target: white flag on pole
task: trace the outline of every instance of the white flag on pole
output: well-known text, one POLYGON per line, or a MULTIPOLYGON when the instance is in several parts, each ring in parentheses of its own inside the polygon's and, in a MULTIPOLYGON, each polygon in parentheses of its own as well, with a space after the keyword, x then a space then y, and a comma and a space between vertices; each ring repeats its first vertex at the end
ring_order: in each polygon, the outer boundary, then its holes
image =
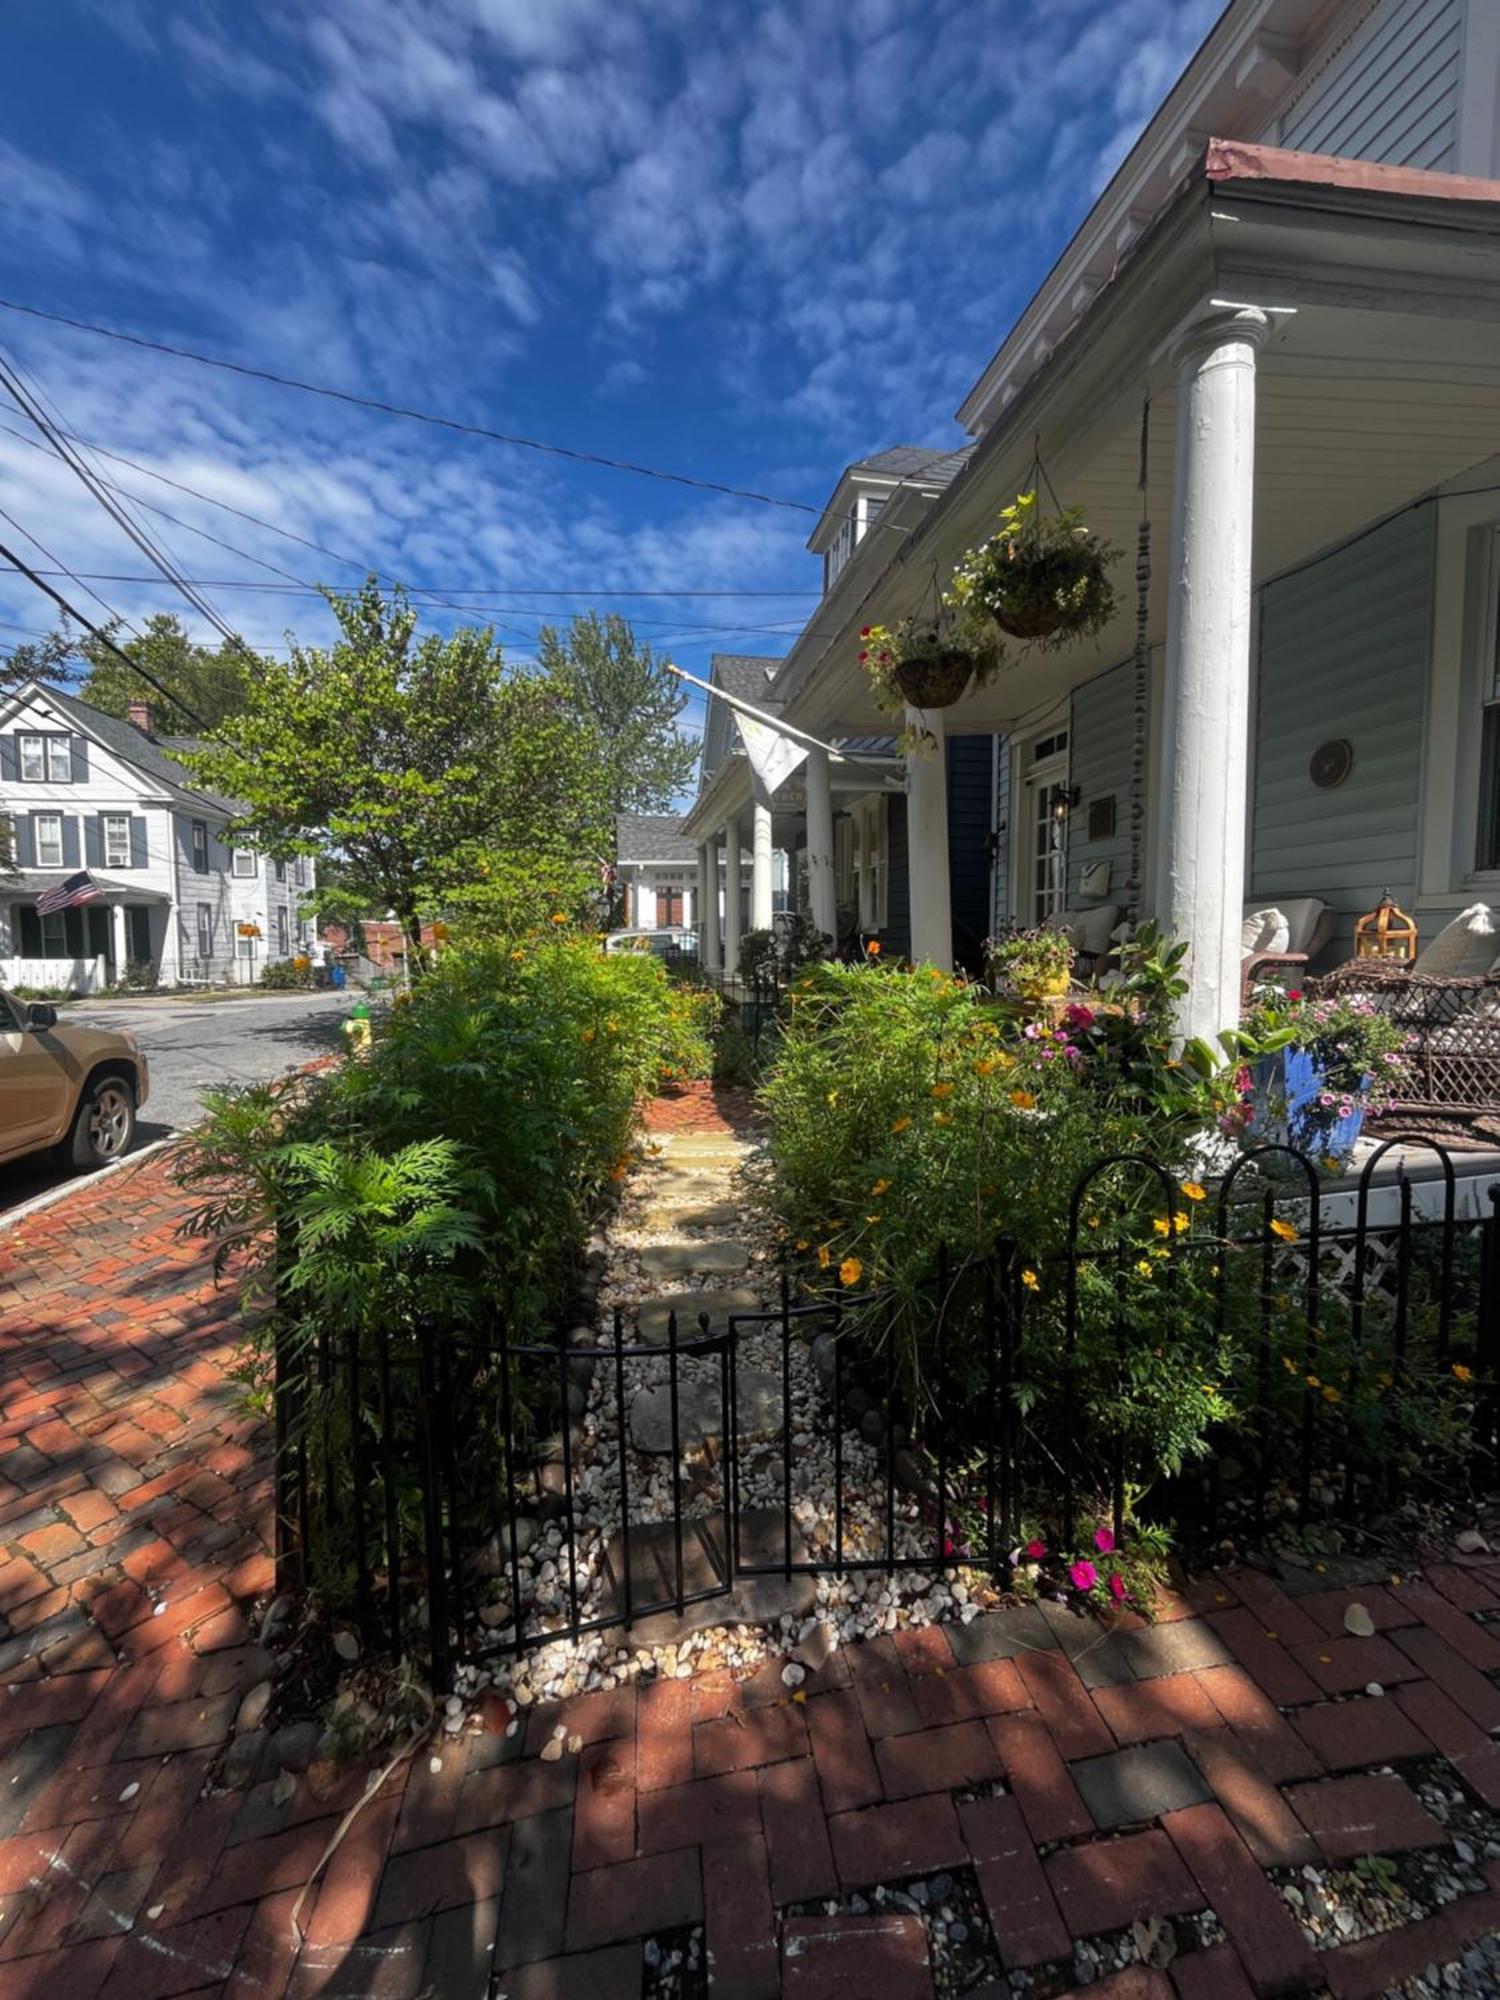
POLYGON ((734 713, 735 725, 756 778, 768 795, 774 795, 792 774, 798 770, 808 755, 808 747, 769 725, 737 709, 734 713))

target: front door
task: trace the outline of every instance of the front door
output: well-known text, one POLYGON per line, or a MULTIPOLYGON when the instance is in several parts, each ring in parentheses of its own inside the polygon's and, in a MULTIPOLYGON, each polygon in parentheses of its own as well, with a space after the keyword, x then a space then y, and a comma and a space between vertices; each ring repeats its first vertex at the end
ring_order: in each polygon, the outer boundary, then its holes
POLYGON ((1067 825, 1068 731, 1060 729, 1028 746, 1024 778, 1025 811, 1022 874, 1017 914, 1023 923, 1037 927, 1061 915, 1067 901, 1067 825))
POLYGON ((683 925, 683 888, 663 886, 658 888, 656 895, 656 919, 658 928, 679 927, 683 925))

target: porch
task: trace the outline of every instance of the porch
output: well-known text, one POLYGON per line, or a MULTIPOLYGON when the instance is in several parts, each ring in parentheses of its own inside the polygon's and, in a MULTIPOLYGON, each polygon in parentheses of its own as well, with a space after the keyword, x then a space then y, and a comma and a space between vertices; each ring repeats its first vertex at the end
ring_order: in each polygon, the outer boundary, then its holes
POLYGON ((146 964, 159 972, 168 935, 170 900, 166 895, 89 872, 97 894, 94 900, 41 916, 36 900, 63 880, 56 872, 21 870, 0 884, 0 982, 8 986, 67 987, 79 993, 97 992, 119 978, 128 964, 146 964))
MULTIPOLYGON (((1032 483, 1037 451, 1062 501, 1081 504, 1094 531, 1118 547, 1116 616, 1098 638, 1049 655, 1014 645, 1003 674, 948 713, 909 713, 928 744, 904 766, 912 957, 948 967, 954 958, 949 758, 933 753, 958 734, 1004 738, 1012 795, 1002 835, 1007 880, 1148 916, 1190 943, 1183 1034, 1212 1036, 1238 1012, 1243 899, 1253 893, 1323 896, 1347 925, 1386 886, 1437 915, 1477 896, 1500 902, 1500 873, 1482 835, 1495 775, 1486 709, 1494 694, 1500 459, 1500 185, 1213 142, 1171 202, 1124 246, 1116 270, 981 438, 969 466, 879 573, 832 640, 800 641, 775 684, 789 723, 834 743, 881 726, 857 653, 860 624, 897 624, 992 526, 1002 504, 1032 483), (1110 675, 1113 689, 1091 718, 1099 767, 1079 774, 1064 721, 1076 696, 1110 675), (1103 868, 1086 885, 1080 852, 1097 839, 1103 868)), ((815 755, 807 764, 809 854, 832 845, 815 755)))

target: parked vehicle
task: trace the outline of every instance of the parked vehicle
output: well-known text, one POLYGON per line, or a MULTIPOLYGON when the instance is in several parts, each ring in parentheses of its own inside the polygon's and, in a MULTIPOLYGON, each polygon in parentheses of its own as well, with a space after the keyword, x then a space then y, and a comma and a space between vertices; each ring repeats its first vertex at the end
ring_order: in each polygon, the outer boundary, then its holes
POLYGON ((628 951, 649 952, 662 957, 697 958, 697 933, 689 927, 666 927, 659 929, 628 929, 611 932, 605 937, 604 950, 611 954, 628 951))
POLYGON ((147 1099, 149 1084, 147 1062, 133 1034, 59 1023, 56 1007, 45 1003, 26 1003, 0 988, 0 1163, 56 1147, 64 1164, 80 1170, 102 1167, 126 1155, 134 1141, 137 1109, 147 1099))

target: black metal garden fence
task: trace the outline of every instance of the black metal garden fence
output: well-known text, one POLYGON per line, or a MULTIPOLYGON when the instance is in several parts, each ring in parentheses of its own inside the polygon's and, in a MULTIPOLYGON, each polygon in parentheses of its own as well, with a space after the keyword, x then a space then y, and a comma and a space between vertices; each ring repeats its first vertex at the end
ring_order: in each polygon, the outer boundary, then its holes
POLYGON ((1098 1161, 1076 1185, 1057 1254, 1032 1260, 1008 1239, 980 1258, 934 1253, 931 1284, 915 1300, 886 1293, 801 1294, 785 1271, 772 1307, 720 1315, 709 1293, 695 1324, 629 1328, 617 1313, 607 1333, 512 1340, 504 1328, 409 1327, 341 1337, 284 1327, 277 1349, 278 1556, 284 1580, 312 1585, 372 1643, 422 1654, 440 1687, 458 1662, 594 1633, 618 1632, 730 1593, 752 1577, 942 1570, 962 1560, 1004 1578, 1026 1524, 1047 1523, 1052 1546, 1072 1549, 1082 1521, 1109 1521, 1122 1548, 1137 1517, 1138 1441, 1116 1416, 1143 1356, 1182 1360, 1190 1341, 1237 1368, 1237 1417, 1144 1502, 1208 1543, 1231 1517, 1244 1534, 1387 1507, 1428 1457, 1493 1487, 1500 1434, 1500 1185, 1464 1214, 1453 1160, 1435 1145, 1436 1181, 1381 1180, 1379 1149, 1354 1187, 1330 1187, 1311 1160, 1280 1147, 1246 1155, 1189 1207, 1182 1175, 1136 1154, 1098 1161), (904 1395, 898 1332, 915 1314, 926 1360, 920 1396, 904 1395), (808 1533, 805 1503, 831 1483, 832 1505, 808 1533))

